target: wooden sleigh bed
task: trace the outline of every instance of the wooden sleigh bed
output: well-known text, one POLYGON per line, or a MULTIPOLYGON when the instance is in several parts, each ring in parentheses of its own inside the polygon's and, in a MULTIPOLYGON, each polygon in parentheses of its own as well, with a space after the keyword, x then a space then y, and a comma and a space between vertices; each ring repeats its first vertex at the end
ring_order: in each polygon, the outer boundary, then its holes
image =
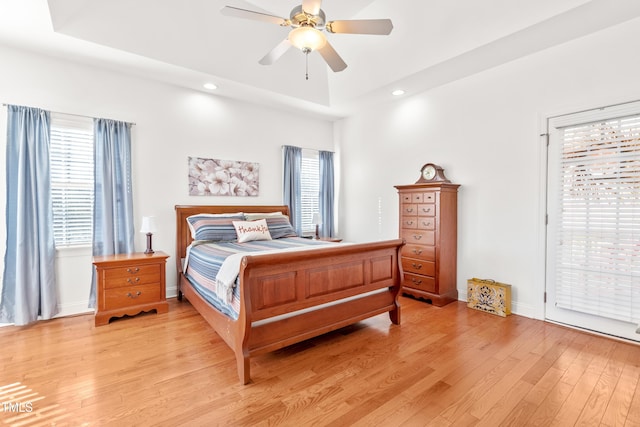
POLYGON ((388 311, 392 323, 400 325, 400 305, 398 299, 401 289, 402 278, 399 253, 404 243, 400 239, 360 244, 334 244, 316 250, 245 256, 242 260, 238 277, 240 285, 240 305, 238 319, 234 320, 219 311, 198 293, 182 272, 182 263, 192 238, 186 218, 192 215, 244 212, 251 213, 281 212, 288 216, 288 206, 178 206, 176 208, 176 256, 178 276, 178 299, 186 298, 229 346, 234 351, 240 380, 244 385, 250 381, 250 357, 269 352, 338 329, 388 311))

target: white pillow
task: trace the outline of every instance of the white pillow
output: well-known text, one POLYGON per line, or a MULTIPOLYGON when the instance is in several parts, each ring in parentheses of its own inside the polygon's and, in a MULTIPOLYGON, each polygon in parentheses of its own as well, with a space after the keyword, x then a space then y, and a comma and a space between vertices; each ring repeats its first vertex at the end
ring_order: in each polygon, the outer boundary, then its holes
POLYGON ((260 219, 272 217, 276 217, 283 216, 283 213, 279 211, 280 212, 264 213, 245 213, 245 220, 250 221, 258 220, 260 219))
POLYGON ((260 219, 262 220, 250 221, 232 221, 237 234, 237 241, 241 243, 260 240, 272 240, 267 224, 266 219, 260 219))

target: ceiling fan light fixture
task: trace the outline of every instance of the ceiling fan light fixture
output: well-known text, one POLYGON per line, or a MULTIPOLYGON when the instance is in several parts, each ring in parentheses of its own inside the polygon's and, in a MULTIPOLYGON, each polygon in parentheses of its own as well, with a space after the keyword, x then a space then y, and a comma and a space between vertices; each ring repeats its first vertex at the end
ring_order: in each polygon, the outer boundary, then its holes
POLYGON ((294 29, 289 33, 288 40, 294 46, 304 52, 308 52, 320 49, 325 46, 327 41, 325 35, 318 30, 310 26, 301 26, 294 29))

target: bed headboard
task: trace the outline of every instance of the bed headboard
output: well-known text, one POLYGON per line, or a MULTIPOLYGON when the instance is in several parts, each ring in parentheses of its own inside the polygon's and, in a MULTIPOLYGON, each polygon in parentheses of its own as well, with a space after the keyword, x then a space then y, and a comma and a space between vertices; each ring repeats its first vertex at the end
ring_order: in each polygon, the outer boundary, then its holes
POLYGON ((186 255, 186 249, 192 241, 191 233, 186 218, 190 216, 203 213, 216 214, 241 212, 252 213, 258 213, 281 212, 285 215, 289 216, 289 207, 285 205, 281 206, 275 205, 240 206, 238 205, 175 205, 176 215, 176 260, 178 274, 182 271, 181 261, 186 255))

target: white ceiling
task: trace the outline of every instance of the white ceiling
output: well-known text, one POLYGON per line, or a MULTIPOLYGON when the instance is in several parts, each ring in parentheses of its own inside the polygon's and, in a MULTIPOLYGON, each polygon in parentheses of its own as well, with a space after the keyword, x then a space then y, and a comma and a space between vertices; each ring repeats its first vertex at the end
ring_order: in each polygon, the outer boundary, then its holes
POLYGON ((332 118, 344 116, 368 104, 390 101, 392 89, 403 88, 410 95, 640 16, 640 0, 324 0, 322 6, 328 20, 390 18, 395 26, 390 36, 329 34, 327 38, 349 66, 340 73, 331 72, 317 52, 309 54, 309 80, 305 80, 304 53, 292 48, 272 66, 261 66, 257 61, 286 37, 289 29, 266 23, 223 16, 219 9, 227 5, 288 17, 291 9, 301 3, 297 0, 0 0, 0 43, 118 70, 204 91, 202 84, 209 81, 218 85, 217 95, 317 113, 332 118))

